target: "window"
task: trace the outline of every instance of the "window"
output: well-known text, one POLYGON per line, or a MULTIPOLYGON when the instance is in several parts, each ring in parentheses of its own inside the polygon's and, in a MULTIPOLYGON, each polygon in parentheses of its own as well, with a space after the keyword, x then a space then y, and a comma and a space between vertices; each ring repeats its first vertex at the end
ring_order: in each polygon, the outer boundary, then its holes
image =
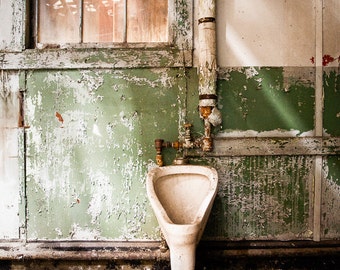
POLYGON ((36 42, 37 46, 42 45, 78 44, 102 43, 104 44, 115 43, 161 43, 169 41, 169 9, 167 0, 37 0, 36 8, 37 12, 36 18, 37 22, 36 27, 36 42))
POLYGON ((18 7, 27 19, 29 32, 21 42, 25 41, 25 47, 17 61, 3 61, 5 69, 72 69, 95 68, 124 68, 157 67, 188 67, 193 65, 193 0, 32 0, 26 0, 26 8, 18 7))

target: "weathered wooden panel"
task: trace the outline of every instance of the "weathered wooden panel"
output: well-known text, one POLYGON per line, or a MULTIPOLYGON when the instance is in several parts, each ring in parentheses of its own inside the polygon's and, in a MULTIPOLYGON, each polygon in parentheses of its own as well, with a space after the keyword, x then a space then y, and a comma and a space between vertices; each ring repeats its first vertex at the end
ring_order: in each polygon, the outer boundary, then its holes
MULTIPOLYGON (((22 0, 8 0, 4 1, 0 1, 0 51, 22 51, 24 47, 24 27, 25 29, 24 20, 26 4, 26 1, 22 0)), ((0 54, 0 59, 2 58, 0 54)))
MULTIPOLYGON (((258 137, 253 138, 245 137, 247 138, 223 137, 217 137, 214 141, 214 148, 212 152, 204 153, 205 156, 213 156, 217 157, 228 156, 264 156, 285 155, 289 156, 300 155, 317 155, 321 156, 328 155, 339 155, 340 151, 340 138, 338 137, 327 138, 307 137, 284 138, 274 137, 270 138, 258 137)), ((190 151, 189 155, 195 157, 203 154, 195 151, 190 151)))
POLYGON ((185 82, 180 70, 157 69, 151 70, 117 70, 53 72, 32 72, 27 76, 26 123, 30 126, 27 130, 27 189, 28 211, 28 239, 129 239, 158 238, 157 223, 149 205, 145 190, 145 174, 149 166, 154 166, 154 139, 158 137, 176 141, 178 133, 178 116, 182 113, 185 90, 185 82))
POLYGON ((323 169, 324 178, 322 184, 322 194, 321 217, 322 217, 321 224, 321 234, 323 239, 334 239, 339 237, 340 233, 340 156, 332 156, 324 160, 324 164, 323 169))
POLYGON ((3 69, 45 69, 83 69, 96 68, 100 69, 115 68, 163 67, 174 67, 191 66, 192 62, 191 51, 181 51, 181 50, 163 46, 163 48, 155 48, 117 49, 111 49, 103 48, 99 50, 73 49, 64 50, 60 49, 40 50, 26 50, 22 53, 0 53, 0 67, 3 69))
MULTIPOLYGON (((52 49, 42 48, 42 50, 24 50, 25 35, 24 31, 25 27, 26 5, 26 1, 1 1, 0 18, 4 20, 2 29, 4 33, 3 49, 0 44, 0 51, 5 49, 6 53, 0 53, 0 68, 5 69, 73 69, 80 68, 84 69, 95 68, 111 68, 166 67, 173 67, 192 66, 193 60, 192 50, 193 48, 193 5, 192 1, 169 1, 169 28, 171 39, 167 44, 151 43, 146 44, 140 43, 124 44, 118 43, 99 45, 101 44, 63 44, 57 49, 52 49), (79 50, 72 50, 75 46, 79 50), (7 51, 14 52, 19 53, 8 53, 7 51)), ((30 40, 26 40, 28 44, 30 40)))
POLYGON ((205 237, 215 239, 277 239, 281 240, 298 239, 310 239, 313 233, 311 225, 312 217, 311 213, 312 205, 313 158, 309 157, 243 157, 235 158, 213 158, 210 162, 219 171, 219 187, 218 192, 207 227, 205 237))
MULTIPOLYGON (((321 200, 322 198, 321 211, 321 237, 325 239, 331 239, 338 238, 340 234, 340 164, 340 157, 339 156, 327 157, 324 161, 323 172, 322 193, 321 200)), ((339 69, 324 67, 325 71, 323 75, 324 83, 324 132, 332 136, 340 136, 340 76, 339 69)), ((332 13, 331 18, 334 17, 333 10, 331 9, 327 11, 332 13)), ((326 1, 327 4, 331 4, 333 1, 326 1)), ((331 48, 333 44, 329 44, 329 48, 331 48)), ((334 36, 339 36, 335 32, 334 36)), ((333 5, 337 5, 334 1, 333 5)), ((331 27, 330 29, 337 30, 331 27)))
POLYGON ((19 238, 19 183, 19 166, 18 159, 19 155, 18 140, 19 133, 18 130, 19 114, 20 110, 19 87, 19 76, 17 72, 2 72, 0 74, 0 188, 0 238, 19 238))

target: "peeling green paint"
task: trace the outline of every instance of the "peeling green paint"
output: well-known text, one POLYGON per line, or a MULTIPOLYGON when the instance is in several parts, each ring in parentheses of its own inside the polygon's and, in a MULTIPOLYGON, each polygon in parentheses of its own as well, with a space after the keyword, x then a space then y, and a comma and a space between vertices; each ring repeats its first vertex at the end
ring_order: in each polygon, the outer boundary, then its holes
POLYGON ((208 162, 218 169, 220 180, 218 194, 214 204, 211 217, 205 235, 207 239, 225 238, 237 240, 246 239, 310 239, 312 232, 310 225, 312 203, 310 199, 312 180, 313 159, 309 157, 245 157, 243 158, 215 158, 208 162))
POLYGON ((158 136, 176 139, 178 133, 177 120, 183 105, 180 101, 184 90, 183 79, 178 77, 178 69, 165 69, 161 70, 142 70, 43 72, 31 72, 27 78, 26 121, 30 126, 27 132, 27 159, 28 233, 28 239, 117 239, 154 238, 157 224, 149 208, 144 187, 145 173, 148 167, 154 163, 153 140, 158 136))
POLYGON ((336 214, 340 207, 340 202, 339 198, 340 190, 340 156, 333 156, 331 157, 327 157, 324 161, 323 169, 325 177, 323 180, 323 184, 322 211, 322 231, 324 239, 330 239, 335 238, 339 235, 340 231, 340 216, 336 214))
POLYGON ((340 124, 340 101, 339 103, 340 97, 340 73, 335 70, 331 68, 325 68, 326 70, 323 75, 324 95, 324 125, 325 131, 329 134, 333 136, 340 136, 340 132, 339 128, 340 124))
POLYGON ((284 68, 254 67, 246 67, 244 68, 227 70, 223 75, 224 80, 219 80, 218 84, 219 106, 223 111, 223 130, 227 132, 229 130, 246 130, 265 131, 278 129, 287 130, 296 130, 300 133, 313 130, 314 104, 314 89, 309 86, 302 85, 298 83, 290 84, 288 88, 284 88, 284 68))
POLYGON ((178 14, 178 15, 173 26, 174 28, 175 33, 179 33, 183 36, 186 37, 191 31, 190 32, 191 24, 191 18, 192 14, 189 11, 193 8, 189 8, 193 6, 187 1, 180 0, 176 0, 175 3, 176 14, 178 14))

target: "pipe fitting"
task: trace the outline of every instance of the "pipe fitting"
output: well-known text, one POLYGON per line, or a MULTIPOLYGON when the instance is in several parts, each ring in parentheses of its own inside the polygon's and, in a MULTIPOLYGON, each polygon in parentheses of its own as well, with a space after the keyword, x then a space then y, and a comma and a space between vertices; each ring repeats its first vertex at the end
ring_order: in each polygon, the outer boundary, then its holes
POLYGON ((165 164, 163 162, 162 151, 164 140, 160 139, 156 139, 155 141, 156 157, 156 164, 161 167, 165 164))
POLYGON ((199 109, 201 118, 206 119, 208 118, 211 113, 213 107, 211 106, 200 106, 199 109))
POLYGON ((191 130, 192 124, 188 123, 186 123, 185 125, 184 123, 185 130, 184 141, 182 145, 183 148, 186 149, 193 148, 194 145, 192 139, 191 134, 191 130))
POLYGON ((213 150, 213 141, 211 137, 205 137, 204 139, 203 137, 202 144, 202 150, 205 152, 209 152, 213 150))
POLYGON ((200 94, 199 97, 199 106, 202 107, 206 107, 210 106, 211 107, 215 107, 216 105, 217 95, 213 94, 200 94))
POLYGON ((215 107, 213 107, 210 114, 209 114, 208 118, 207 118, 210 123, 215 127, 221 124, 222 122, 222 115, 220 111, 215 107))
POLYGON ((154 146, 155 144, 156 154, 156 164, 160 167, 164 166, 163 158, 162 153, 162 149, 165 148, 171 148, 171 147, 177 150, 183 147, 183 144, 177 141, 173 142, 166 142, 162 139, 155 139, 154 146))

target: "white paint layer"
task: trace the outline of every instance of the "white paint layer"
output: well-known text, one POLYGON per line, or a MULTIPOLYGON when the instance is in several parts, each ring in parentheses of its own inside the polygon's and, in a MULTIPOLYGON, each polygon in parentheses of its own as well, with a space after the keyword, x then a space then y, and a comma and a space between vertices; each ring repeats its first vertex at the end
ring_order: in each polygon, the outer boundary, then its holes
POLYGON ((239 0, 235 1, 227 0, 217 1, 217 44, 218 64, 220 67, 237 66, 312 66, 310 58, 314 56, 315 50, 315 22, 314 1, 306 0, 251 0, 239 0))

